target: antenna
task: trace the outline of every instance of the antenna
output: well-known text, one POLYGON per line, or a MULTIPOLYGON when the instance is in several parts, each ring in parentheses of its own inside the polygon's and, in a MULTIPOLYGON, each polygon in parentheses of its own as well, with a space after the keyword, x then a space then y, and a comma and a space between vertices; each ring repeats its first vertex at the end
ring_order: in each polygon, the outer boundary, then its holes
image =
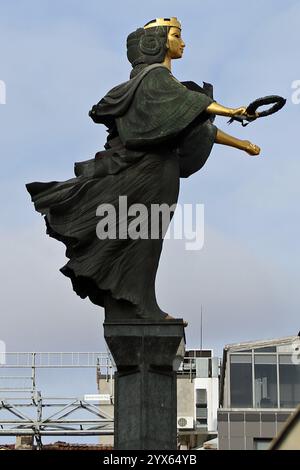
POLYGON ((202 352, 203 342, 203 318, 202 309, 202 305, 201 303, 201 307, 200 324, 200 349, 202 352))

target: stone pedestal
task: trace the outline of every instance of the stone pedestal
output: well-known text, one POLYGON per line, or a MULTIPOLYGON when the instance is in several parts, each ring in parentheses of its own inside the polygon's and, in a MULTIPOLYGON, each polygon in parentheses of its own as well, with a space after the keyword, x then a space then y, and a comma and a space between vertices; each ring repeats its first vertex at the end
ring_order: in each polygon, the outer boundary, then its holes
POLYGON ((185 338, 183 320, 172 320, 161 322, 154 322, 143 320, 127 320, 123 322, 117 321, 104 322, 104 333, 106 341, 116 364, 117 370, 115 377, 115 449, 122 450, 151 450, 176 449, 177 421, 177 405, 176 372, 184 355, 185 338))

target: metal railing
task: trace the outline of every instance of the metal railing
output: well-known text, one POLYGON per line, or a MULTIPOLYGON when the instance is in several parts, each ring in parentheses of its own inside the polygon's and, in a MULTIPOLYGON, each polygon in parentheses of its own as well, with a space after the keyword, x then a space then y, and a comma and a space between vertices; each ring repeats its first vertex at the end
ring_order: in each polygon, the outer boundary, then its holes
MULTIPOLYGON (((115 368, 114 363, 109 353, 89 352, 2 352, 0 367, 0 436, 27 435, 34 435, 38 444, 41 445, 41 436, 49 435, 113 435, 113 418, 101 408, 101 395, 91 403, 83 397, 61 396, 58 389, 55 397, 44 396, 36 387, 38 370, 43 369, 57 369, 67 368, 71 369, 90 368, 95 369, 95 376, 103 375, 107 377, 107 380, 112 379, 115 368), (80 417, 76 416, 79 411, 80 417)), ((113 395, 110 399, 113 403, 113 395)))

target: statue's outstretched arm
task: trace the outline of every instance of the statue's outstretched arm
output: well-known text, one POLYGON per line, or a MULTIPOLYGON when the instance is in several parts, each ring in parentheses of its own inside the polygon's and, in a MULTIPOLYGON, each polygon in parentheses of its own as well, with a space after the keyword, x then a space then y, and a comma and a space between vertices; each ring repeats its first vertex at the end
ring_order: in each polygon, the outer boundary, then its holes
MULTIPOLYGON (((246 152, 250 155, 259 155, 261 149, 256 145, 247 140, 241 140, 230 135, 218 129, 217 132, 215 142, 216 143, 233 147, 242 150, 246 152)), ((213 114, 217 115, 230 117, 237 116, 248 116, 247 112, 246 107, 235 108, 231 108, 225 107, 216 102, 212 102, 206 109, 209 114, 213 114)))
POLYGON ((246 152, 250 155, 259 155, 260 151, 260 148, 256 145, 247 140, 241 140, 230 135, 229 135, 219 129, 217 131, 215 142, 216 143, 229 146, 236 148, 237 148, 246 152))
POLYGON ((216 102, 212 102, 206 109, 206 110, 209 114, 213 114, 217 115, 230 117, 237 116, 248 116, 247 112, 246 107, 232 108, 225 107, 216 102))

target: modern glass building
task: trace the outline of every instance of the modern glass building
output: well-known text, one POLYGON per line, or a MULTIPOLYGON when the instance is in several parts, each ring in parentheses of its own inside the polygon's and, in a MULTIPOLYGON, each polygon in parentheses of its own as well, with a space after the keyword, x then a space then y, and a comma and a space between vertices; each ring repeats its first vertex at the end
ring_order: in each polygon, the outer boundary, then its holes
POLYGON ((219 449, 260 449, 267 448, 271 441, 278 433, 289 416, 300 403, 300 336, 292 336, 286 338, 229 345, 224 348, 223 361, 221 373, 220 394, 220 407, 218 411, 218 421, 219 449))

